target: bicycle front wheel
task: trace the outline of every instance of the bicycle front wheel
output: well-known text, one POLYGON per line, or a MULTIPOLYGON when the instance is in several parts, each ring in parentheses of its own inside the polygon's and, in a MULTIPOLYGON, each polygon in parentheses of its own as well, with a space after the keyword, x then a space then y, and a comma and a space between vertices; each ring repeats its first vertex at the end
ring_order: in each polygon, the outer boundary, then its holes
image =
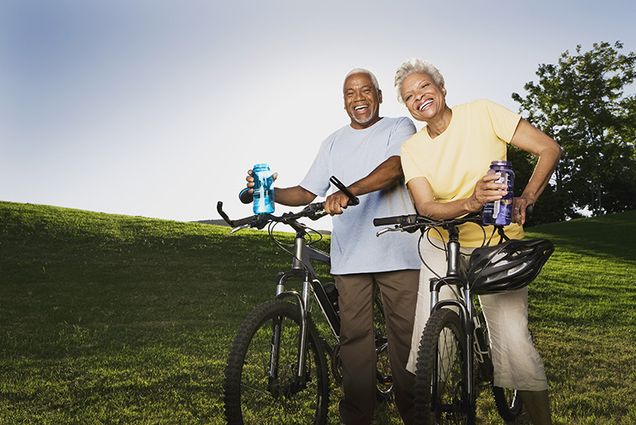
POLYGON ((297 377, 301 328, 301 318, 298 306, 282 300, 273 300, 263 304, 250 313, 241 325, 231 347, 225 372, 224 389, 225 415, 229 425, 270 424, 295 424, 302 425, 313 424, 318 425, 326 423, 328 403, 328 373, 322 346, 312 322, 308 320, 307 349, 304 355, 306 367, 302 377, 297 377))
POLYGON ((429 318, 422 334, 417 357, 414 395, 415 413, 415 423, 419 425, 440 424, 474 424, 475 418, 474 402, 468 399, 466 386, 468 381, 464 371, 464 366, 467 356, 466 335, 458 314, 449 309, 443 308, 434 312, 429 318))

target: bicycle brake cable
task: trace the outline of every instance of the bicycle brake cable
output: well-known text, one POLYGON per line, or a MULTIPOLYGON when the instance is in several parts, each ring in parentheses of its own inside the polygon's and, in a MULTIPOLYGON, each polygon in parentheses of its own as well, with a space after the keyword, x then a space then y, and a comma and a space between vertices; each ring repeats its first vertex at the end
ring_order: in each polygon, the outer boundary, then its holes
MULTIPOLYGON (((441 233, 438 228, 434 227, 428 227, 426 231, 427 241, 435 248, 439 250, 444 251, 445 255, 446 261, 448 261, 448 254, 446 246, 444 243, 444 239, 441 233), (442 243, 443 247, 437 246, 431 239, 429 232, 432 228, 435 230, 439 236, 442 243)), ((441 281, 449 283, 446 278, 441 276, 432 269, 424 260, 419 249, 419 245, 423 238, 424 234, 422 234, 418 242, 418 254, 420 257, 420 259, 426 268, 441 281)), ((451 291, 457 300, 460 298, 459 295, 455 289, 454 286, 449 284, 448 286, 451 291)))
POLYGON ((439 279, 441 280, 443 278, 437 273, 427 264, 422 255, 420 247, 422 243, 425 233, 427 236, 427 241, 436 248, 439 249, 443 249, 434 245, 430 240, 428 236, 428 229, 420 235, 418 241, 418 255, 423 265, 435 276, 439 279))
MULTIPOLYGON (((306 270, 310 269, 305 263, 302 258, 298 258, 293 251, 287 248, 284 244, 274 237, 273 233, 275 226, 280 222, 270 222, 268 229, 268 233, 271 240, 282 250, 297 260, 303 265, 306 270)), ((305 228, 318 234, 318 232, 306 226, 305 228)), ((322 239, 322 234, 320 239, 314 242, 317 242, 322 239)))

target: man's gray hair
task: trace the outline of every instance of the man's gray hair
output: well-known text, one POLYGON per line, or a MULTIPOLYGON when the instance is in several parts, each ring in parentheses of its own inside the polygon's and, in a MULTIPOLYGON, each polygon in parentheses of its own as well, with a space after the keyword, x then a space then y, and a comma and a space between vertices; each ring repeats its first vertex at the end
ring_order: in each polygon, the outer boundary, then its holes
MULTIPOLYGON (((344 81, 345 81, 346 81, 348 77, 354 74, 367 74, 370 78, 376 90, 380 91, 380 89, 377 78, 375 76, 372 72, 366 69, 362 68, 355 68, 350 71, 349 71, 345 77, 344 81)), ((344 86, 344 82, 343 83, 344 86)))
POLYGON ((414 58, 406 61, 400 65, 396 72, 394 80, 394 85, 397 91, 398 101, 403 102, 401 95, 401 87, 405 78, 412 73, 416 72, 420 72, 428 74, 433 79, 434 83, 441 88, 445 88, 445 83, 444 78, 438 69, 430 63, 420 59, 414 58))

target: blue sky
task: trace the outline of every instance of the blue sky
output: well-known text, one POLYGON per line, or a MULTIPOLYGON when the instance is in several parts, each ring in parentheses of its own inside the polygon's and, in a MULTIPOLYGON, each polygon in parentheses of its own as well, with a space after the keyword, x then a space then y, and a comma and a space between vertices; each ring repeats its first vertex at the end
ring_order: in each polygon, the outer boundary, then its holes
POLYGON ((0 6, 0 200, 46 204, 115 213, 183 220, 217 218, 214 208, 217 200, 224 200, 232 216, 247 216, 251 210, 236 200, 247 169, 256 162, 268 162, 280 174, 279 185, 295 185, 302 179, 324 137, 348 122, 342 106, 341 88, 343 75, 356 66, 374 70, 384 91, 383 116, 407 115, 406 109, 398 103, 392 85, 394 71, 405 58, 420 57, 435 63, 446 77, 449 105, 487 97, 517 111, 510 93, 523 91, 523 83, 534 79, 539 63, 555 63, 563 50, 573 51, 578 43, 589 51, 593 42, 621 40, 627 51, 636 51, 636 7, 626 1, 555 1, 521 2, 499 1, 320 1, 174 1, 142 0, 85 1, 5 0, 0 6))

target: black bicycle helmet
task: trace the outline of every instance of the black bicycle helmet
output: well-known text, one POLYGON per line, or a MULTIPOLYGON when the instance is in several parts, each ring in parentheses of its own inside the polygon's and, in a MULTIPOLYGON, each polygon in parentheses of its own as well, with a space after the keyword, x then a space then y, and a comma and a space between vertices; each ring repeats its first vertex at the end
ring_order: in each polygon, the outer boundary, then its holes
POLYGON ((474 250, 470 257, 468 273, 468 278, 471 283, 471 289, 477 294, 491 294, 523 288, 536 278, 545 263, 554 251, 554 246, 550 241, 543 239, 528 239, 526 240, 510 240, 498 245, 478 248, 474 250))

